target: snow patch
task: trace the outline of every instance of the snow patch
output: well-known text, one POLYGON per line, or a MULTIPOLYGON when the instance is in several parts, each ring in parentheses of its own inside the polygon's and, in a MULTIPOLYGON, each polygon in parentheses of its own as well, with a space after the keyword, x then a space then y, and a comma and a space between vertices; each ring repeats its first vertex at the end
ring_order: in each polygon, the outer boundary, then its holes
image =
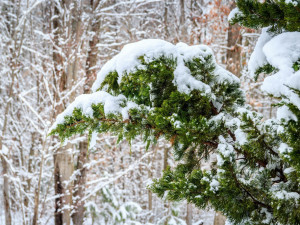
POLYGON ((266 224, 270 224, 273 217, 271 213, 265 208, 262 208, 261 211, 261 213, 264 213, 266 217, 262 222, 262 223, 266 224))
POLYGON ((211 89, 210 86, 198 80, 191 75, 189 68, 185 66, 185 62, 193 59, 194 58, 198 58, 204 60, 204 57, 211 56, 213 61, 216 65, 215 74, 218 82, 226 82, 230 83, 235 82, 239 82, 239 79, 232 74, 216 64, 212 50, 208 47, 204 45, 199 45, 189 46, 183 43, 179 43, 175 45, 165 41, 156 39, 147 39, 141 41, 129 44, 124 46, 120 53, 115 56, 105 64, 97 75, 97 78, 92 87, 94 93, 99 88, 107 75, 111 72, 116 71, 118 74, 118 82, 120 83, 123 76, 131 72, 134 72, 138 69, 144 69, 140 62, 139 57, 144 56, 145 62, 150 62, 154 59, 163 56, 176 60, 177 65, 174 72, 174 78, 173 82, 177 87, 180 92, 188 94, 193 90, 201 90, 205 95, 211 93, 211 89))
POLYGON ((279 107, 277 110, 277 119, 279 120, 283 119, 288 120, 292 120, 297 121, 297 117, 290 111, 288 107, 284 105, 284 106, 279 107))
POLYGON ((285 0, 285 3, 288 4, 293 4, 295 6, 299 5, 298 4, 297 0, 285 0))
POLYGON ((217 154, 217 164, 218 166, 222 166, 224 163, 224 158, 223 160, 222 156, 226 158, 230 157, 231 155, 235 153, 234 149, 232 145, 228 144, 223 136, 219 136, 219 142, 218 147, 217 149, 219 154, 217 154))
POLYGON ((210 183, 210 190, 214 192, 218 191, 219 186, 220 184, 216 179, 212 179, 212 181, 210 183))
POLYGON ((287 174, 289 174, 295 171, 296 170, 292 167, 291 167, 284 169, 284 173, 287 174))
POLYGON ((300 195, 296 192, 288 192, 284 190, 282 190, 277 192, 276 192, 274 196, 279 199, 286 199, 284 200, 293 199, 298 200, 300 197, 300 195))
POLYGON ((281 143, 278 150, 280 154, 290 153, 293 149, 290 147, 285 143, 281 143))
POLYGON ((238 128, 240 129, 235 130, 234 135, 235 133, 236 141, 239 145, 243 145, 247 143, 247 135, 241 130, 243 129, 238 128))
POLYGON ((53 125, 50 130, 52 130, 56 128, 58 124, 63 124, 66 116, 71 116, 75 108, 80 109, 85 116, 92 117, 93 115, 93 111, 91 107, 94 104, 98 104, 100 103, 104 105, 104 111, 105 115, 116 113, 121 113, 123 120, 128 119, 128 111, 129 109, 137 107, 136 103, 130 102, 126 102, 126 97, 123 95, 113 96, 108 93, 104 91, 100 91, 90 94, 84 94, 79 96, 66 108, 64 112, 58 115, 56 121, 53 125), (121 104, 125 104, 125 107, 121 106, 121 104))
POLYGON ((9 149, 5 146, 7 145, 2 145, 2 150, 1 148, 0 154, 7 155, 9 151, 9 149))
MULTIPOLYGON (((300 87, 300 82, 299 78, 300 76, 299 71, 294 73, 293 64, 300 59, 300 32, 287 32, 278 35, 265 44, 263 48, 263 52, 267 60, 271 65, 280 70, 272 76, 267 77, 264 81, 262 86, 262 90, 277 97, 281 95, 286 95, 290 98, 291 93, 290 89, 286 86, 292 85, 294 87, 300 87)), ((295 98, 295 102, 300 108, 300 100, 295 98)))
POLYGON ((91 136, 91 138, 89 144, 89 149, 91 149, 96 145, 97 139, 97 135, 98 133, 94 131, 91 136))
POLYGON ((235 8, 232 10, 231 11, 228 16, 228 21, 230 21, 236 16, 240 14, 242 14, 240 10, 238 9, 240 8, 235 8))
POLYGON ((268 63, 265 55, 263 51, 263 48, 266 43, 272 39, 272 36, 267 32, 268 28, 263 28, 260 37, 259 37, 253 52, 251 55, 248 65, 248 69, 249 69, 250 73, 254 78, 255 74, 255 71, 259 68, 267 64, 268 63))

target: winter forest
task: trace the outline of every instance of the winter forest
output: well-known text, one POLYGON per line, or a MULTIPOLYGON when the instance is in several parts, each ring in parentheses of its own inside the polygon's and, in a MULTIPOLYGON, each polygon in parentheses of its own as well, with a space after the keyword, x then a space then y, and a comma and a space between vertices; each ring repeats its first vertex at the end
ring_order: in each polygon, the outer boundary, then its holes
POLYGON ((60 0, 0 0, 0 191, 0 224, 7 225, 82 225, 216 225, 251 224, 296 225, 300 223, 300 0, 60 0))

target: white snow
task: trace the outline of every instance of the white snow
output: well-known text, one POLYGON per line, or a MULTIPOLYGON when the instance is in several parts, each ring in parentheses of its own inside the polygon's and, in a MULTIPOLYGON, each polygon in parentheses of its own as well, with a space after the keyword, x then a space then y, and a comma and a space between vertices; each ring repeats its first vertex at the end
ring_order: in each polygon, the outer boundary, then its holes
POLYGON ((284 105, 284 106, 278 108, 277 111, 277 119, 279 120, 283 119, 288 120, 293 120, 297 121, 297 117, 290 111, 288 107, 284 105))
POLYGON ((298 4, 297 0, 285 0, 285 3, 288 4, 290 3, 294 5, 295 6, 299 5, 298 4))
POLYGON ((292 151, 292 148, 290 147, 285 143, 281 143, 278 150, 280 153, 281 154, 288 153, 292 151))
POLYGON ((97 139, 97 135, 98 133, 94 131, 91 136, 91 139, 89 143, 89 149, 91 149, 96 145, 97 139))
MULTIPOLYGON (((300 32, 286 32, 273 37, 267 32, 268 28, 264 28, 255 48, 254 52, 251 56, 249 63, 249 70, 253 76, 254 73, 258 68, 263 66, 268 63, 279 70, 276 73, 270 76, 266 77, 261 88, 264 91, 276 97, 279 97, 283 95, 287 97, 291 103, 292 103, 300 109, 300 97, 288 88, 291 87, 300 90, 300 71, 294 71, 293 65, 300 59, 300 32)), ((295 119, 296 117, 285 106, 280 108, 277 113, 277 119, 295 119)))
POLYGON ((209 182, 209 181, 208 177, 205 176, 201 179, 207 182, 209 182))
POLYGON ((230 157, 231 155, 235 153, 233 146, 227 143, 227 142, 223 136, 219 136, 219 142, 218 147, 217 149, 219 154, 217 154, 217 165, 222 166, 224 162, 222 156, 226 158, 230 157), (219 155, 220 154, 222 155, 219 155))
POLYGON ((226 121, 225 125, 227 125, 225 126, 231 128, 235 127, 239 127, 241 123, 240 119, 236 118, 232 118, 234 119, 231 119, 227 121, 226 121))
POLYGON ((223 165, 225 161, 224 160, 220 154, 217 154, 217 164, 218 166, 222 166, 223 165))
POLYGON ((266 43, 271 40, 272 36, 267 32, 268 28, 263 28, 260 37, 259 37, 253 52, 251 55, 248 65, 248 68, 252 76, 254 77, 255 72, 258 68, 263 66, 267 64, 266 56, 265 55, 263 51, 263 48, 266 43))
POLYGON ((268 62, 275 67, 280 69, 281 70, 286 70, 284 69, 290 70, 293 65, 293 63, 297 61, 300 57, 300 32, 288 32, 280 34, 279 35, 273 38, 267 43, 263 46, 263 51, 266 56, 268 62))
POLYGON ((289 174, 295 171, 296 170, 292 167, 291 167, 284 169, 284 173, 287 174, 289 174))
MULTIPOLYGON (((204 45, 196 45, 190 46, 184 43, 180 42, 174 46, 173 44, 173 47, 176 52, 177 55, 180 55, 184 56, 185 61, 186 60, 191 60, 196 57, 201 58, 199 59, 204 59, 204 57, 206 57, 210 55, 213 55, 213 52, 208 46, 204 45)), ((161 40, 156 39, 155 42, 161 40)))
POLYGON ((276 192, 274 196, 279 199, 293 199, 298 200, 300 197, 300 195, 296 192, 288 192, 284 190, 282 190, 277 192, 276 192))
POLYGON ((192 76, 190 70, 185 66, 184 62, 192 59, 196 57, 204 60, 204 57, 211 55, 216 66, 215 73, 218 82, 222 82, 226 81, 230 83, 240 81, 235 76, 228 72, 224 72, 225 70, 218 66, 215 61, 212 50, 208 47, 204 45, 199 45, 189 46, 183 43, 179 43, 175 45, 165 41, 157 39, 146 39, 141 41, 125 45, 121 52, 114 57, 105 64, 97 75, 97 78, 92 88, 94 92, 98 89, 105 78, 110 72, 116 71, 119 75, 118 80, 119 84, 121 81, 123 76, 127 73, 133 72, 144 67, 140 63, 139 57, 144 55, 146 62, 150 62, 155 58, 157 58, 163 55, 169 58, 173 58, 177 63, 174 73, 174 78, 173 83, 178 87, 178 91, 187 94, 196 89, 203 91, 203 94, 211 94, 211 88, 206 84, 198 80, 192 76))
MULTIPOLYGON (((268 62, 273 66, 280 70, 272 76, 267 77, 264 81, 262 86, 262 90, 277 97, 281 95, 286 95, 291 96, 291 91, 285 86, 290 84, 296 87, 300 87, 299 72, 294 73, 293 65, 300 57, 300 32, 287 32, 278 35, 266 43, 263 48, 263 52, 268 62)), ((300 107, 299 99, 295 101, 299 103, 298 104, 300 107)))
POLYGON ((273 216, 266 208, 262 208, 261 211, 262 214, 263 212, 266 216, 266 218, 261 222, 265 224, 270 224, 271 220, 272 220, 273 216))
POLYGON ((287 81, 286 84, 290 87, 300 90, 300 70, 299 70, 293 74, 287 81))
MULTIPOLYGON (((188 94, 193 90, 200 90, 203 95, 210 95, 213 100, 214 104, 218 109, 222 106, 211 91, 210 86, 193 77, 189 68, 185 66, 185 62, 194 58, 198 58, 201 60, 210 55, 215 66, 214 74, 216 83, 239 83, 239 79, 235 76, 221 67, 217 65, 211 49, 204 45, 189 46, 183 43, 179 43, 175 45, 165 41, 156 39, 148 39, 126 45, 125 45, 121 52, 115 56, 105 64, 97 75, 97 78, 93 85, 92 89, 95 93, 82 95, 76 98, 74 102, 61 114, 57 118, 56 122, 51 129, 53 129, 59 124, 64 123, 64 116, 70 116, 75 108, 81 109, 84 114, 91 117, 93 112, 91 105, 102 103, 104 107, 105 114, 114 113, 121 113, 123 120, 128 119, 128 109, 138 107, 134 102, 130 102, 128 101, 126 106, 120 107, 120 103, 126 104, 126 97, 122 95, 113 96, 103 91, 96 91, 109 73, 115 71, 118 73, 118 82, 122 82, 122 77, 143 67, 138 57, 144 56, 145 61, 149 62, 163 55, 166 57, 176 60, 176 67, 174 71, 174 78, 173 82, 177 87, 180 92, 188 94)), ((181 126, 177 122, 175 126, 181 126)))
POLYGON ((226 120, 226 114, 224 114, 223 112, 218 114, 217 115, 212 117, 209 121, 210 122, 219 123, 226 120))
POLYGON ((236 130, 235 129, 234 135, 235 133, 236 141, 239 145, 245 145, 243 144, 247 143, 247 136, 240 128, 236 130))
POLYGON ((64 112, 58 115, 56 121, 53 125, 50 130, 55 129, 57 125, 57 124, 61 124, 64 123, 64 118, 67 116, 71 116, 75 108, 80 109, 81 109, 83 114, 87 116, 92 117, 93 110, 91 109, 92 104, 97 104, 102 103, 104 106, 104 111, 105 115, 107 115, 113 113, 120 113, 122 116, 123 120, 129 119, 128 118, 128 111, 129 109, 137 107, 136 103, 130 102, 131 101, 126 102, 126 97, 123 95, 113 96, 108 93, 104 91, 101 91, 90 94, 84 94, 79 96, 68 106, 64 112), (120 104, 124 103, 123 104, 127 103, 125 107, 121 107, 120 104))
POLYGON ((173 125, 174 125, 175 128, 180 128, 182 124, 180 121, 175 121, 173 125))
POLYGON ((220 184, 216 179, 212 179, 212 181, 210 183, 210 190, 214 192, 218 191, 219 186, 220 184))
POLYGON ((216 65, 216 68, 214 72, 216 75, 216 79, 218 83, 228 82, 229 83, 240 83, 240 82, 239 78, 231 73, 230 72, 219 65, 216 65))
POLYGON ((234 153, 234 150, 232 145, 228 144, 219 144, 218 147, 218 151, 225 157, 229 157, 230 155, 230 154, 234 153))
POLYGON ((136 68, 140 66, 140 62, 137 58, 144 55, 148 58, 165 54, 172 54, 173 49, 173 45, 170 43, 162 40, 156 41, 152 39, 147 39, 149 40, 145 40, 125 45, 119 54, 115 56, 105 64, 97 75, 97 79, 93 85, 91 89, 95 92, 100 86, 100 85, 108 74, 109 73, 115 71, 119 74, 119 83, 121 80, 122 76, 125 71, 132 72, 136 70, 136 68))
POLYGON ((174 72, 174 78, 173 82, 177 87, 179 92, 185 93, 188 94, 193 90, 200 90, 207 94, 211 93, 211 88, 206 84, 198 80, 194 77, 191 74, 189 68, 188 68, 184 65, 184 61, 182 57, 178 55, 177 62, 177 66, 174 72))
POLYGON ((225 225, 233 225, 233 223, 227 218, 225 222, 225 225))
POLYGON ((2 145, 2 149, 0 150, 0 154, 7 155, 9 151, 9 149, 5 146, 7 145, 2 145))
POLYGON ((231 21, 236 15, 241 14, 241 12, 238 8, 234 8, 233 11, 232 9, 228 16, 228 21, 231 21))
POLYGON ((276 131, 278 135, 283 133, 284 131, 284 127, 282 126, 278 126, 277 130, 276 131))

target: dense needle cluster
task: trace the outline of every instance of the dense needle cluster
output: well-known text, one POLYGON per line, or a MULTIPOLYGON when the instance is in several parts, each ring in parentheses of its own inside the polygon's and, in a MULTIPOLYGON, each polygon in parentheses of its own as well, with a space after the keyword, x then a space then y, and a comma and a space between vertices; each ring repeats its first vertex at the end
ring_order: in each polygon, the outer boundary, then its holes
POLYGON ((295 43, 291 43, 293 47, 284 53, 290 60, 288 65, 278 64, 277 56, 270 55, 268 49, 277 43, 275 38, 279 39, 286 31, 296 31, 285 35, 291 39, 299 34, 299 1, 245 1, 237 1, 238 8, 232 16, 232 21, 253 28, 269 26, 268 31, 269 39, 262 44, 262 53, 267 63, 252 67, 257 71, 271 73, 270 79, 265 79, 265 91, 282 99, 278 106, 278 118, 264 120, 260 115, 243 104, 245 100, 237 78, 217 65, 210 49, 204 46, 187 46, 181 43, 175 46, 161 40, 147 40, 127 46, 101 70, 94 85, 94 93, 81 96, 60 115, 50 134, 59 134, 62 140, 76 134, 88 130, 90 134, 94 132, 111 132, 117 134, 120 141, 124 138, 130 141, 141 134, 147 145, 154 144, 161 136, 171 142, 174 148, 174 154, 179 162, 176 168, 166 170, 162 178, 154 181, 150 188, 161 197, 176 201, 185 199, 201 208, 210 207, 222 212, 233 224, 300 224, 300 189, 299 185, 300 169, 300 81, 299 64, 300 54, 296 52, 300 42, 295 38, 295 43), (203 169, 201 164, 213 154, 217 160, 212 162, 211 169, 203 169), (267 87, 278 79, 271 93, 267 87), (123 59, 126 65, 120 65, 123 59))

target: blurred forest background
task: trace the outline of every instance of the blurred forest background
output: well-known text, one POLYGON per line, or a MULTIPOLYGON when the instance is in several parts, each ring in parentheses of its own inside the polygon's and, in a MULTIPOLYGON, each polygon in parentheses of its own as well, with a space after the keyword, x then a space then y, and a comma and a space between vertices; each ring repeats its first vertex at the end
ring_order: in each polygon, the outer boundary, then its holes
MULTIPOLYGON (((240 78, 249 104, 268 118, 273 114, 271 104, 274 100, 263 96, 259 89, 260 81, 255 82, 248 78, 247 63, 258 36, 257 31, 242 28, 237 25, 229 25, 227 17, 236 4, 231 0, 43 0, 0 0, 0 126, 1 131, 0 140, 1 173, 0 186, 1 191, 0 204, 0 224, 5 224, 5 217, 12 224, 75 224, 109 224, 182 224, 191 225, 224 224, 224 218, 219 214, 210 210, 201 211, 186 202, 172 203, 158 198, 147 189, 152 180, 161 176, 163 169, 175 165, 170 144, 161 140, 147 151, 143 142, 137 139, 131 146, 124 140, 117 144, 117 138, 109 134, 97 136, 97 143, 88 150, 87 134, 68 140, 62 145, 59 139, 47 136, 49 130, 55 119, 77 95, 89 92, 97 73, 106 61, 118 53, 125 44, 148 38, 159 38, 173 43, 184 42, 190 45, 205 44, 212 48, 219 63, 240 78)), ((211 158, 202 166, 209 169, 210 163, 216 159, 211 158)))

